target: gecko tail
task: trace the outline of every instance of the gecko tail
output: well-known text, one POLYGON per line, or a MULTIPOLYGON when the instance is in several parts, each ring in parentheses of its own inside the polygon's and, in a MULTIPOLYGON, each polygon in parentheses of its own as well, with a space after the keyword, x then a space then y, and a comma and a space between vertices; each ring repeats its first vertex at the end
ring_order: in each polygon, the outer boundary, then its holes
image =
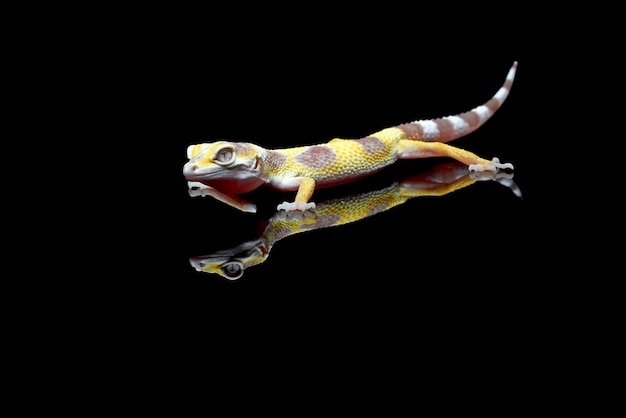
POLYGON ((448 142, 469 134, 484 124, 501 106, 508 96, 513 83, 517 67, 517 61, 515 61, 508 72, 505 81, 498 91, 485 103, 466 112, 455 115, 447 116, 442 118, 419 120, 404 124, 398 125, 397 128, 403 130, 409 139, 431 142, 448 142))

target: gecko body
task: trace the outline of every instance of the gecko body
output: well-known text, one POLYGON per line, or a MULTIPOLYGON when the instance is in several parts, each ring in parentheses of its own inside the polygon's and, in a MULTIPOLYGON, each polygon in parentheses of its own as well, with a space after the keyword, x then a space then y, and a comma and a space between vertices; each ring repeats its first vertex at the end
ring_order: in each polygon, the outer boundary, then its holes
POLYGON ((303 211, 316 208, 310 200, 316 188, 329 187, 357 180, 375 173, 401 159, 436 157, 450 157, 468 166, 470 171, 486 171, 496 173, 501 170, 514 168, 511 163, 501 164, 497 158, 488 160, 468 151, 445 143, 466 135, 480 127, 498 110, 509 94, 515 75, 518 62, 514 62, 510 69, 502 86, 487 102, 466 112, 441 118, 418 120, 383 129, 366 137, 357 139, 345 139, 335 138, 325 144, 278 149, 266 149, 254 143, 223 141, 190 145, 187 150, 188 161, 183 168, 183 174, 189 182, 189 187, 212 188, 226 195, 236 195, 246 193, 262 186, 268 186, 280 191, 297 191, 294 201, 279 204, 277 209, 303 211))

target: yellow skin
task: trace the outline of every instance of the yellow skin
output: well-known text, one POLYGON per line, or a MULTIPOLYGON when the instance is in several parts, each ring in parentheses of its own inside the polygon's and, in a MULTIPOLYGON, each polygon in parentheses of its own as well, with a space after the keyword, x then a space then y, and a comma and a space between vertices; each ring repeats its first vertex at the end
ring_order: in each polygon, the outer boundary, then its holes
POLYGON ((342 225, 360 220, 402 204, 411 198, 423 196, 441 196, 473 184, 478 180, 495 180, 510 188, 518 196, 522 195, 512 179, 512 174, 504 173, 471 173, 466 166, 461 163, 452 161, 435 166, 431 171, 411 176, 382 189, 320 202, 313 213, 309 211, 297 213, 279 210, 271 218, 266 227, 257 239, 245 242, 231 249, 201 256, 191 257, 190 262, 197 271, 216 274, 231 280, 239 279, 247 268, 264 262, 268 258, 270 251, 278 241, 294 234, 317 229, 342 225))
POLYGON ((191 145, 187 150, 188 161, 183 168, 183 173, 189 182, 190 189, 199 189, 201 194, 212 195, 243 210, 254 211, 253 207, 240 200, 236 195, 251 191, 261 186, 268 186, 281 191, 297 191, 294 201, 281 203, 276 209, 290 211, 304 211, 316 208, 310 200, 316 187, 328 187, 356 180, 375 173, 401 159, 436 157, 450 157, 466 165, 470 171, 486 171, 494 173, 504 169, 513 169, 512 163, 501 164, 497 158, 487 160, 473 153, 444 143, 466 135, 484 124, 504 102, 512 85, 517 66, 516 61, 510 69, 503 85, 489 101, 464 113, 431 120, 420 120, 384 129, 364 138, 356 139, 333 139, 325 144, 270 150, 251 143, 221 141, 191 145))

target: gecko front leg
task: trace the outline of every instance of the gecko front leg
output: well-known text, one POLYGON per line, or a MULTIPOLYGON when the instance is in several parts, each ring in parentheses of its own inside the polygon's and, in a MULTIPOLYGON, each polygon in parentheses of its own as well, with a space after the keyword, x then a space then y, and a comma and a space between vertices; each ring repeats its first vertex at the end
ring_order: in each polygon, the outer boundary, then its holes
POLYGON ((305 177, 300 180, 297 193, 294 202, 284 202, 277 206, 277 210, 292 211, 298 211, 303 212, 310 210, 314 210, 316 206, 314 202, 309 202, 315 188, 315 181, 313 178, 305 177))
POLYGON ((201 197, 210 196, 230 206, 234 207, 243 212, 256 213, 257 209, 255 204, 236 196, 221 192, 212 187, 199 182, 189 181, 188 184, 188 192, 191 197, 201 197))

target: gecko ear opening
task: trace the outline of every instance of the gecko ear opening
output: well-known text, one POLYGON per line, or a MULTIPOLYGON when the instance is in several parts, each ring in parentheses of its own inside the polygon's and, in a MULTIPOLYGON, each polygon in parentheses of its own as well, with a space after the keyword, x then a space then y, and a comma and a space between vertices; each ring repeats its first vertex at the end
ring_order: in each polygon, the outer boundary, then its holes
POLYGON ((235 280, 240 278, 243 274, 244 270, 244 266, 242 262, 238 261, 230 261, 221 265, 220 268, 224 276, 225 277, 230 280, 235 280))

